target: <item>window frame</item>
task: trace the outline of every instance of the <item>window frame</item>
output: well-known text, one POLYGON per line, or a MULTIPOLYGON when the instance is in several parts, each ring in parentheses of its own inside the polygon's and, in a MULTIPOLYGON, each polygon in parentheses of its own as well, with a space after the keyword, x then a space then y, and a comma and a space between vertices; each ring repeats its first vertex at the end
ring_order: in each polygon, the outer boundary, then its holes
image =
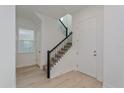
POLYGON ((31 29, 19 28, 18 31, 18 39, 17 43, 18 41, 17 45, 18 43, 17 48, 17 52, 21 54, 30 54, 35 53, 36 49, 35 48, 35 41, 36 41, 35 36, 35 31, 31 29), (29 31, 33 31, 34 33, 34 39, 33 37, 34 40, 21 40, 19 39, 20 35, 20 30, 24 30, 27 31, 25 30, 29 31), (20 51, 20 41, 32 41, 33 42, 33 46, 31 47, 33 47, 33 51, 28 51, 30 52, 24 51, 20 51))

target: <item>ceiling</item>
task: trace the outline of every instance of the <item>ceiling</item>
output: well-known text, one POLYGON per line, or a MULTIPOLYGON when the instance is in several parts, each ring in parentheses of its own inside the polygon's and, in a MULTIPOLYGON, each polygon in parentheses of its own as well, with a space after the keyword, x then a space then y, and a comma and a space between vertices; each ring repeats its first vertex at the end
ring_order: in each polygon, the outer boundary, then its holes
POLYGON ((76 12, 85 7, 87 6, 81 5, 17 5, 16 8, 17 16, 21 16, 24 17, 29 18, 34 21, 35 20, 36 21, 37 20, 38 21, 39 20, 35 14, 38 13, 51 17, 59 19, 61 17, 69 13, 70 14, 76 13, 76 12))

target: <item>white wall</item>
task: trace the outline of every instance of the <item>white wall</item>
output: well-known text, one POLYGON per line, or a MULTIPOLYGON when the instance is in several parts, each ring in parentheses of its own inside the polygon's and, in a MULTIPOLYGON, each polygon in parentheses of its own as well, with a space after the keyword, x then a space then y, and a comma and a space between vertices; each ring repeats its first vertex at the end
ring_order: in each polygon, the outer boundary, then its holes
POLYGON ((19 53, 18 50, 18 34, 19 28, 32 30, 35 31, 35 49, 38 48, 38 46, 37 41, 39 44, 38 39, 39 38, 41 38, 37 35, 40 34, 39 32, 38 34, 36 33, 41 31, 41 29, 38 29, 42 26, 39 27, 34 24, 30 19, 23 17, 17 16, 17 30, 16 28, 17 34, 16 32, 17 36, 16 34, 17 38, 16 36, 17 40, 16 42, 17 44, 16 50, 17 54, 16 58, 17 56, 17 60, 16 67, 21 67, 33 65, 38 64, 40 63, 37 63, 37 55, 37 51, 35 50, 36 52, 32 53, 19 53))
POLYGON ((75 63, 76 61, 77 63, 77 60, 73 58, 77 57, 75 56, 75 52, 72 46, 67 52, 58 62, 57 64, 56 62, 56 64, 52 69, 50 73, 51 73, 51 78, 54 78, 68 72, 74 70, 76 70, 75 66, 76 68, 75 63))
POLYGON ((41 43, 42 47, 41 45, 42 51, 41 50, 42 55, 41 53, 42 57, 42 62, 41 66, 47 64, 47 51, 52 49, 52 48, 56 46, 54 45, 57 45, 61 40, 65 38, 65 35, 60 31, 59 30, 58 25, 57 21, 58 23, 58 19, 56 19, 49 17, 39 14, 37 14, 38 16, 41 20, 42 21, 41 30, 42 35, 41 38, 42 42, 41 40, 42 44, 41 43))
POLYGON ((15 84, 16 79, 15 78, 15 51, 16 53, 15 48, 15 6, 0 6, 0 44, 1 42, 0 47, 0 87, 13 87, 17 86, 15 84))
POLYGON ((104 11, 104 87, 124 87, 124 6, 105 6, 104 11))
MULTIPOLYGON (((97 79, 101 81, 102 81, 103 73, 102 69, 104 68, 102 68, 103 64, 102 62, 103 58, 103 32, 104 28, 103 23, 104 25, 103 20, 104 13, 103 9, 104 10, 103 6, 88 6, 88 7, 81 10, 79 11, 81 12, 78 12, 72 15, 73 20, 72 21, 73 38, 73 46, 75 51, 77 52, 74 54, 78 57, 76 57, 77 60, 75 64, 76 65, 80 65, 81 61, 82 63, 81 57, 83 56, 79 55, 79 50, 77 50, 81 48, 81 46, 77 43, 79 42, 78 39, 78 29, 76 29, 77 22, 78 24, 81 20, 85 20, 87 19, 95 16, 96 17, 96 21, 97 27, 96 26, 97 32, 97 79)), ((79 70, 80 72, 80 69, 79 70)))

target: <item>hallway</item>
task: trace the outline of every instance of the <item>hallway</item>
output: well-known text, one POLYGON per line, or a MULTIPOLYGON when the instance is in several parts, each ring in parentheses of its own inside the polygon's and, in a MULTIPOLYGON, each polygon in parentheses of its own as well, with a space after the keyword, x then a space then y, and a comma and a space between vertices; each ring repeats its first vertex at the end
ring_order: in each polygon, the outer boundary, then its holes
POLYGON ((17 75, 16 85, 17 83, 16 87, 19 88, 44 88, 42 87, 47 88, 53 88, 51 87, 58 88, 98 88, 102 87, 102 83, 91 77, 81 73, 80 72, 72 71, 60 76, 53 79, 48 79, 46 78, 46 74, 43 70, 42 72, 38 66, 32 66, 30 67, 19 68, 17 69, 17 73, 16 77, 17 75))

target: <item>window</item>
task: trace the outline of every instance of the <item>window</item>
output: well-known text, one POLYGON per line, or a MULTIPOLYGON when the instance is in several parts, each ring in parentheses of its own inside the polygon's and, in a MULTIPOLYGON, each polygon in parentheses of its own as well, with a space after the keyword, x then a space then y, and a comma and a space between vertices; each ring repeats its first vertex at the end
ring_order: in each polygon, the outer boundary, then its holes
POLYGON ((18 45, 19 43, 18 48, 18 52, 21 53, 31 53, 35 52, 34 49, 34 41, 35 43, 34 38, 34 31, 33 30, 19 29, 19 41, 18 45))
POLYGON ((63 17, 61 17, 60 20, 63 21, 63 17))

